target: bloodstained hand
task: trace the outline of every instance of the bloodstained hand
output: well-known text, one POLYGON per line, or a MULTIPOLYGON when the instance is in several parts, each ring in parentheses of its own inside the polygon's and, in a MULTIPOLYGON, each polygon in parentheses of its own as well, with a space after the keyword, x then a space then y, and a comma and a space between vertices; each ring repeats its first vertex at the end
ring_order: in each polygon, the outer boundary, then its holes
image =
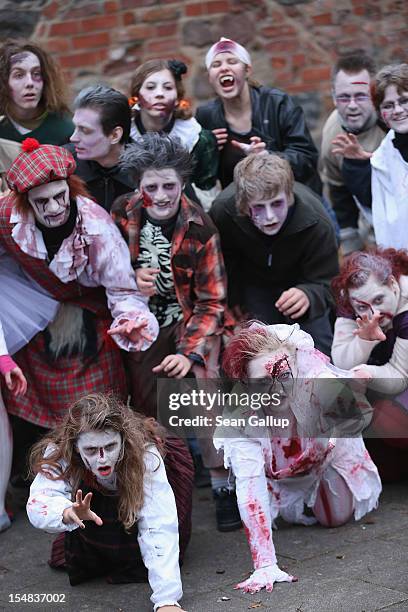
POLYGON ((245 592, 253 594, 260 591, 261 589, 265 588, 267 592, 272 592, 274 583, 277 582, 297 582, 298 578, 283 571, 279 568, 277 564, 272 565, 256 569, 247 580, 237 584, 234 588, 239 589, 245 592))
POLYGON ((153 339, 152 337, 145 328, 148 326, 148 322, 144 320, 138 322, 130 320, 121 320, 117 326, 107 331, 108 335, 124 335, 136 346, 136 350, 141 350, 142 347, 145 341, 151 342, 153 339))

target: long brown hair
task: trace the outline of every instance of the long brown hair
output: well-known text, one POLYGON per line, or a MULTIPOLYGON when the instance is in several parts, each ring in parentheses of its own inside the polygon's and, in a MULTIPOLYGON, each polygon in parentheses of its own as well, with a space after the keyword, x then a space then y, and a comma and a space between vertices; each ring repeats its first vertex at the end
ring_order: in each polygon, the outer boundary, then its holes
MULTIPOLYGON (((94 200, 94 199, 89 193, 86 186, 85 182, 77 175, 72 174, 66 180, 68 184, 70 194, 69 192, 70 199, 74 199, 78 196, 86 197, 86 198, 94 200)), ((32 209, 28 199, 28 192, 20 193, 16 193, 12 192, 13 198, 13 204, 17 211, 23 214, 27 213, 28 211, 32 209)))
POLYGON ((122 435, 122 450, 115 468, 117 476, 118 500, 118 517, 127 531, 134 525, 144 501, 143 483, 145 470, 144 463, 144 456, 147 446, 153 443, 162 448, 164 439, 163 429, 159 427, 155 421, 135 412, 124 404, 112 394, 93 393, 85 396, 72 405, 61 424, 39 441, 32 449, 30 459, 30 468, 33 475, 40 473, 51 480, 66 480, 71 484, 73 500, 82 480, 89 476, 89 472, 83 462, 76 446, 79 435, 85 432, 110 429, 122 435))
POLYGON ((44 84, 40 105, 43 110, 60 114, 70 111, 66 101, 65 92, 67 88, 62 75, 61 68, 57 66, 51 56, 43 49, 39 46, 30 42, 21 41, 9 39, 0 47, 0 114, 9 114, 12 107, 12 102, 8 83, 10 74, 11 64, 11 59, 14 55, 22 53, 31 53, 38 57, 41 67, 42 76, 44 84))
MULTIPOLYGON (((137 97, 144 82, 150 75, 165 69, 169 70, 174 79, 176 88, 178 101, 184 100, 185 94, 185 90, 182 77, 174 74, 170 60, 160 59, 153 59, 145 62, 138 67, 133 75, 131 83, 131 97, 137 97)), ((185 120, 192 117, 192 111, 190 107, 181 106, 174 110, 174 117, 177 119, 181 119, 185 120)))

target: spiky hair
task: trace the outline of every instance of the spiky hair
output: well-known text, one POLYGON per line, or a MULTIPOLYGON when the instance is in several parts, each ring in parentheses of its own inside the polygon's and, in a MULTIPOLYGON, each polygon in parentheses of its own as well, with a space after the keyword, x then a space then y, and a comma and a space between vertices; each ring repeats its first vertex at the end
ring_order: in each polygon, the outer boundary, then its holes
POLYGON ((126 147, 120 158, 120 165, 123 170, 131 174, 138 185, 145 171, 151 170, 174 169, 177 174, 183 182, 186 182, 191 175, 193 164, 191 156, 188 150, 184 147, 179 139, 175 137, 171 137, 154 132, 148 132, 126 147))

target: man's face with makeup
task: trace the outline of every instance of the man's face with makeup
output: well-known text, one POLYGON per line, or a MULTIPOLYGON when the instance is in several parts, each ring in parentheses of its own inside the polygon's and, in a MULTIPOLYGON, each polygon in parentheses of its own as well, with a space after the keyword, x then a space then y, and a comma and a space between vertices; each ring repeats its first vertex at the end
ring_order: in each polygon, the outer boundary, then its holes
POLYGON ((342 121, 343 126, 351 131, 363 131, 375 124, 377 117, 376 112, 371 99, 370 88, 370 76, 367 70, 352 74, 340 70, 335 77, 333 92, 334 101, 342 121))
POLYGON ((175 170, 172 168, 165 168, 160 170, 148 170, 144 172, 140 184, 140 189, 148 214, 152 219, 164 221, 173 217, 178 213, 180 199, 183 187, 182 181, 175 170))
POLYGON ((63 225, 68 219, 70 210, 69 189, 67 181, 63 180, 59 180, 41 185, 28 191, 27 195, 34 214, 37 221, 45 227, 54 228, 63 225))
POLYGON ((111 151, 113 134, 106 136, 103 130, 99 111, 92 108, 87 107, 83 108, 79 108, 74 112, 73 121, 75 128, 70 140, 75 146, 75 151, 77 155, 78 159, 89 160, 102 160, 108 156, 111 151))
POLYGON ((8 83, 12 103, 19 116, 24 115, 25 112, 34 110, 40 103, 44 85, 42 74, 40 61, 38 57, 30 52, 23 52, 12 56, 10 62, 10 69, 8 83))
POLYGON ((138 103, 141 109, 149 115, 153 117, 161 117, 166 118, 170 116, 175 109, 177 98, 177 93, 175 80, 169 69, 165 69, 152 73, 146 78, 141 87, 138 96, 138 103))
POLYGON ((122 442, 122 438, 120 433, 111 429, 107 429, 103 431, 92 431, 80 434, 77 441, 77 449, 85 465, 99 480, 109 478, 113 473, 121 452, 122 442))
POLYGON ((350 301, 356 316, 361 317, 367 315, 369 319, 376 313, 380 313, 379 326, 386 327, 389 323, 396 312, 398 307, 399 295, 398 286, 393 276, 388 284, 381 284, 374 275, 370 275, 367 281, 362 287, 350 289, 349 294, 350 301))
POLYGON ((276 235, 282 227, 286 219, 291 202, 289 197, 284 191, 280 191, 273 199, 265 199, 253 200, 249 205, 249 209, 248 214, 253 224, 264 234, 270 236, 276 235))

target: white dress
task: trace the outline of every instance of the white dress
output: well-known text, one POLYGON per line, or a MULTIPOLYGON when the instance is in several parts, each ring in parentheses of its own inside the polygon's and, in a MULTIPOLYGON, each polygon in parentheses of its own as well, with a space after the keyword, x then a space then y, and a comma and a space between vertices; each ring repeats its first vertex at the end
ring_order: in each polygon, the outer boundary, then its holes
POLYGON ((24 346, 39 332, 46 328, 55 316, 58 308, 58 302, 48 295, 46 291, 42 288, 30 277, 26 274, 15 260, 4 252, 0 257, 0 319, 3 329, 5 342, 7 349, 2 348, 1 354, 13 354, 24 346))

